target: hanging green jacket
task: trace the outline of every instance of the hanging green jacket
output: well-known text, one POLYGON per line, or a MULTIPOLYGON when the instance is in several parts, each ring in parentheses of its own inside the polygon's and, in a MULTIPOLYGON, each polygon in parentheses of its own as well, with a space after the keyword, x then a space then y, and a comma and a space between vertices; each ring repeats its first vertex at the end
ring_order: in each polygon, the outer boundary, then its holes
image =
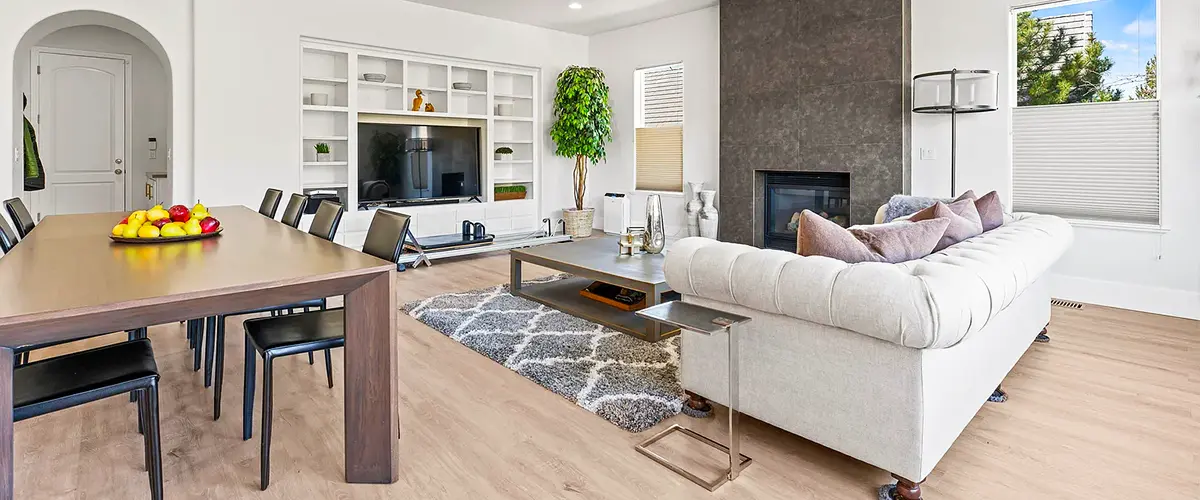
POLYGON ((24 118, 24 191, 34 191, 44 189, 45 185, 45 172, 38 152, 36 138, 33 126, 27 118, 24 118))

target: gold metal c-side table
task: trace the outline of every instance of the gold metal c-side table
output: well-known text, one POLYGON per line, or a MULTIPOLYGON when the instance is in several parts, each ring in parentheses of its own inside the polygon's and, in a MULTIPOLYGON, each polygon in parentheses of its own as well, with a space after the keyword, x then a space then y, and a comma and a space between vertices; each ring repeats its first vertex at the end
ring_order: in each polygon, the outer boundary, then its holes
POLYGON ((725 446, 688 428, 676 424, 635 446, 636 450, 662 465, 710 491, 714 491, 728 481, 736 479, 741 471, 752 463, 752 459, 740 453, 738 422, 739 355, 737 337, 738 327, 749 322, 751 318, 679 301, 672 301, 638 311, 638 316, 689 332, 711 336, 723 332, 727 335, 729 400, 728 406, 729 446, 725 446), (651 445, 676 431, 680 432, 707 445, 725 452, 729 457, 729 466, 724 475, 716 480, 708 482, 647 448, 651 445))

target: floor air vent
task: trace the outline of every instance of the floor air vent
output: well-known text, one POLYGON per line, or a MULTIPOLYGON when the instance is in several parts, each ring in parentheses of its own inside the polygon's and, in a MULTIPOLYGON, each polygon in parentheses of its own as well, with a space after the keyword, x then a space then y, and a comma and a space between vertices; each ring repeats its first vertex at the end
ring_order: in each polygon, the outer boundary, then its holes
POLYGON ((1074 309, 1081 309, 1084 307, 1082 303, 1061 299, 1051 299, 1051 305, 1054 306, 1067 308, 1074 309))

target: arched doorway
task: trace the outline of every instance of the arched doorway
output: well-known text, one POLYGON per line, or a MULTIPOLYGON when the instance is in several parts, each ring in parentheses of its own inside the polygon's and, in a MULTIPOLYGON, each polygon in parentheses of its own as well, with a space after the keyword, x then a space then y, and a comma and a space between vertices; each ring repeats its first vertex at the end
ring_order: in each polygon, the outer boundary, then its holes
POLYGON ((45 189, 23 191, 29 172, 25 161, 17 162, 13 172, 14 195, 19 192, 36 217, 57 214, 140 209, 170 198, 173 169, 170 153, 173 142, 172 70, 169 58, 156 38, 136 23, 120 16, 94 11, 72 11, 51 16, 29 28, 16 48, 13 61, 14 126, 24 145, 24 122, 28 119, 37 135, 37 150, 42 160, 45 189))

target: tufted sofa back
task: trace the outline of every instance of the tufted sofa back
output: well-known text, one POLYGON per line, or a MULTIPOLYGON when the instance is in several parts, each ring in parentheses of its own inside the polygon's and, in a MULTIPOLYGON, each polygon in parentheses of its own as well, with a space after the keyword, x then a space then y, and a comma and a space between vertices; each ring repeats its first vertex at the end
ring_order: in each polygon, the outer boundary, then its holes
POLYGON ((700 238, 686 238, 668 247, 664 270, 669 286, 681 294, 737 304, 765 312, 845 329, 912 348, 943 348, 953 346, 980 329, 1040 277, 1060 258, 1073 241, 1072 227, 1059 217, 1034 214, 1016 214, 1011 221, 1000 227, 918 260, 898 264, 876 263, 848 263, 825 257, 803 257, 795 254, 700 238))

